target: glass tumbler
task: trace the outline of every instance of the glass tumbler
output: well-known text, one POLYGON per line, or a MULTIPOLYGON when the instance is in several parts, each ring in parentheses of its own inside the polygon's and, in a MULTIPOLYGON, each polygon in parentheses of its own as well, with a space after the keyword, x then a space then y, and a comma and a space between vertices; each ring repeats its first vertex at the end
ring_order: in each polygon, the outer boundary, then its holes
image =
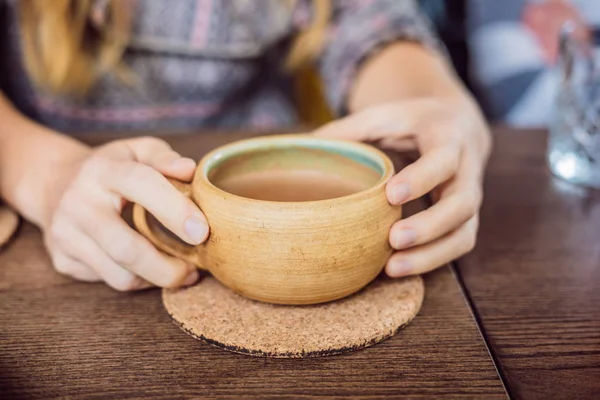
POLYGON ((579 35, 575 35, 575 25, 569 22, 563 26, 560 34, 558 68, 559 83, 549 127, 549 137, 547 159, 550 170, 558 177, 576 184, 600 189, 600 32, 593 32, 584 39, 579 35))

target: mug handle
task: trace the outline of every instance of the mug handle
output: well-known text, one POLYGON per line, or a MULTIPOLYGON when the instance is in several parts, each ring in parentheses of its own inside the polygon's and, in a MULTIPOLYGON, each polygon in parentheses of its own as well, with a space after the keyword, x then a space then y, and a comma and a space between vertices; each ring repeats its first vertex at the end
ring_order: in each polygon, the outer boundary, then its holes
MULTIPOLYGON (((133 223, 137 231, 145 237, 156 247, 160 250, 170 255, 190 263, 201 269, 206 270, 201 264, 199 254, 195 246, 183 243, 169 237, 159 238, 148 223, 147 216, 148 212, 139 204, 135 203, 133 206, 133 223)), ((180 192, 191 199, 191 184, 184 183, 176 180, 168 179, 180 192)))

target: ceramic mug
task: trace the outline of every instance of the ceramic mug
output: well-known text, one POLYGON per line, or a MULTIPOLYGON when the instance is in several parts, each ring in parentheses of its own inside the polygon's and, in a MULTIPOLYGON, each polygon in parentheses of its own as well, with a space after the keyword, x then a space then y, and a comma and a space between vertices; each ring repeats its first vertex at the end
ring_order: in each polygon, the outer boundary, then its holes
POLYGON ((391 226, 401 218, 401 207, 389 205, 385 193, 385 184, 394 174, 393 163, 384 153, 369 145, 349 141, 319 138, 311 135, 293 134, 253 138, 232 143, 211 151, 199 163, 191 184, 172 181, 174 185, 196 203, 206 216, 210 227, 210 235, 205 243, 194 247, 174 238, 170 232, 150 227, 146 211, 138 204, 134 205, 134 223, 137 229, 162 251, 185 260, 210 273, 223 284, 244 297, 264 302, 296 305, 322 303, 342 298, 358 291, 372 281, 381 271, 392 252, 388 239, 391 226), (338 186, 340 182, 346 182, 346 187, 355 189, 339 197, 321 199, 319 193, 338 186), (258 188, 251 197, 245 197, 226 187, 236 181, 258 188), (274 185, 264 187, 265 180, 279 175, 274 185), (269 190, 280 197, 269 201, 269 190))

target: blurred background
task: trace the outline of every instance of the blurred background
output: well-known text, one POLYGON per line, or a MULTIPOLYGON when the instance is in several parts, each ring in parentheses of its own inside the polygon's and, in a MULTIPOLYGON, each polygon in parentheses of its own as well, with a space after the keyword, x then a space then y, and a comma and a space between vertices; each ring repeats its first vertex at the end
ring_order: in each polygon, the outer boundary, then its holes
POLYGON ((455 66, 461 77, 476 95, 490 121, 523 128, 548 127, 552 106, 560 80, 556 75, 559 49, 559 35, 562 26, 570 20, 586 35, 594 36, 600 23, 600 2, 592 0, 419 0, 422 8, 434 22, 440 36, 447 46, 455 66))

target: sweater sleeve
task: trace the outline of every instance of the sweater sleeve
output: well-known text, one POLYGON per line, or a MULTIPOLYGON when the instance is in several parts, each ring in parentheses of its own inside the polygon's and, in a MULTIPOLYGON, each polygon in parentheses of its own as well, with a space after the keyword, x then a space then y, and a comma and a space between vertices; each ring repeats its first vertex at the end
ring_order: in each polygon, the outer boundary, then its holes
POLYGON ((416 0, 333 0, 332 17, 330 21, 329 32, 325 45, 318 60, 318 65, 328 103, 334 112, 339 115, 347 114, 346 106, 348 94, 355 76, 362 62, 375 52, 387 45, 397 41, 412 41, 437 51, 448 57, 445 48, 434 32, 431 22, 419 10, 416 0))

